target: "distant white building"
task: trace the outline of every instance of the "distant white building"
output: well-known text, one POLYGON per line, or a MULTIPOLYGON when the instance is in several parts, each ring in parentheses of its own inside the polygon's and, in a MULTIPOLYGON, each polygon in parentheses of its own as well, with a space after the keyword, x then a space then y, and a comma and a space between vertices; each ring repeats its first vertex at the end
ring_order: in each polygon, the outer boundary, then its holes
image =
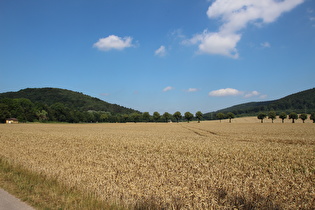
POLYGON ((7 120, 6 118, 6 123, 9 124, 17 124, 18 123, 18 119, 16 118, 8 118, 7 120))

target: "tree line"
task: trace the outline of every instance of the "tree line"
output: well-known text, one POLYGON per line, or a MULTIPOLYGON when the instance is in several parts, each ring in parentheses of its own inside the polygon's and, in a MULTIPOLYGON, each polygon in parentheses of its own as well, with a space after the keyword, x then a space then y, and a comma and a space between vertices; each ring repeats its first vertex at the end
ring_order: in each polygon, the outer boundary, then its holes
MULTIPOLYGON (((283 121, 281 122, 284 123, 284 120, 288 118, 293 121, 291 122, 294 123, 296 122, 294 121, 300 118, 303 122, 303 124, 308 117, 306 113, 303 113, 299 115, 295 112, 291 112, 288 116, 286 112, 282 112, 279 114, 279 118, 283 121)), ((267 114, 263 112, 258 113, 257 118, 261 120, 261 123, 263 123, 263 120, 267 117, 272 120, 272 124, 275 118, 276 119, 277 116, 275 111, 269 111, 269 113, 267 114)), ((310 116, 310 120, 312 120, 314 124, 315 122, 315 112, 312 112, 310 116)))
POLYGON ((183 115, 178 111, 173 114, 166 112, 162 114, 154 112, 152 116, 147 112, 137 112, 120 114, 103 111, 87 110, 89 111, 76 110, 75 108, 69 107, 60 102, 49 105, 42 103, 33 103, 30 99, 20 98, 14 99, 6 98, 4 99, 0 99, 0 122, 4 123, 7 118, 17 118, 21 122, 54 122, 83 123, 90 122, 88 123, 103 122, 115 123, 117 122, 121 123, 126 122, 167 122, 174 121, 179 122, 184 120, 188 122, 192 120, 198 120, 199 123, 202 120, 203 114, 199 111, 194 115, 188 111, 183 115))

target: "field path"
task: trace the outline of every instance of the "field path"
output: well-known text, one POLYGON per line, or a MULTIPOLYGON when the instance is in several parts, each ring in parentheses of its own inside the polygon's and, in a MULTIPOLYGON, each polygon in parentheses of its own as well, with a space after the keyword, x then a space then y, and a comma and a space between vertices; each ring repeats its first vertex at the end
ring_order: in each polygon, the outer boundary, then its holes
POLYGON ((206 137, 210 137, 214 135, 218 135, 218 134, 212 131, 208 130, 195 127, 189 126, 188 125, 184 126, 182 123, 181 126, 185 129, 189 130, 200 136, 206 137))
POLYGON ((0 210, 33 210, 35 209, 20 200, 7 192, 4 190, 0 188, 0 210))

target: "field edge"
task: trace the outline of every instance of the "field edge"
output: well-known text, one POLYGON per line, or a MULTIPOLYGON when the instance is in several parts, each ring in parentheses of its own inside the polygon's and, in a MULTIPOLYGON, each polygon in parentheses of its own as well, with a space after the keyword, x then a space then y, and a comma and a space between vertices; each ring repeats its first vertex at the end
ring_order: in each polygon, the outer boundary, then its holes
POLYGON ((20 165, 14 165, 2 157, 0 157, 0 187, 34 208, 39 209, 114 209, 125 209, 117 204, 110 204, 104 201, 99 200, 94 196, 90 194, 87 194, 77 189, 68 187, 61 184, 55 180, 47 178, 45 175, 35 173, 26 169, 20 165))

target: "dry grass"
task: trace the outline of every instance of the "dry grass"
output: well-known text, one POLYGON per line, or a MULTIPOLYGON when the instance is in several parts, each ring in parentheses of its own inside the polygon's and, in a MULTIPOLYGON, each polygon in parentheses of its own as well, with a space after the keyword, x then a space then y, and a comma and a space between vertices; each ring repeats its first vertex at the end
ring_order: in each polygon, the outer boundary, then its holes
POLYGON ((315 206, 315 133, 314 124, 310 123, 261 123, 256 119, 245 118, 232 120, 232 123, 223 122, 181 123, 165 124, 161 123, 113 124, 34 124, 0 125, 0 156, 13 164, 20 164, 32 171, 52 178, 69 187, 74 187, 85 192, 90 193, 102 200, 121 205, 130 208, 202 209, 229 209, 235 207, 242 209, 310 209, 315 206))

